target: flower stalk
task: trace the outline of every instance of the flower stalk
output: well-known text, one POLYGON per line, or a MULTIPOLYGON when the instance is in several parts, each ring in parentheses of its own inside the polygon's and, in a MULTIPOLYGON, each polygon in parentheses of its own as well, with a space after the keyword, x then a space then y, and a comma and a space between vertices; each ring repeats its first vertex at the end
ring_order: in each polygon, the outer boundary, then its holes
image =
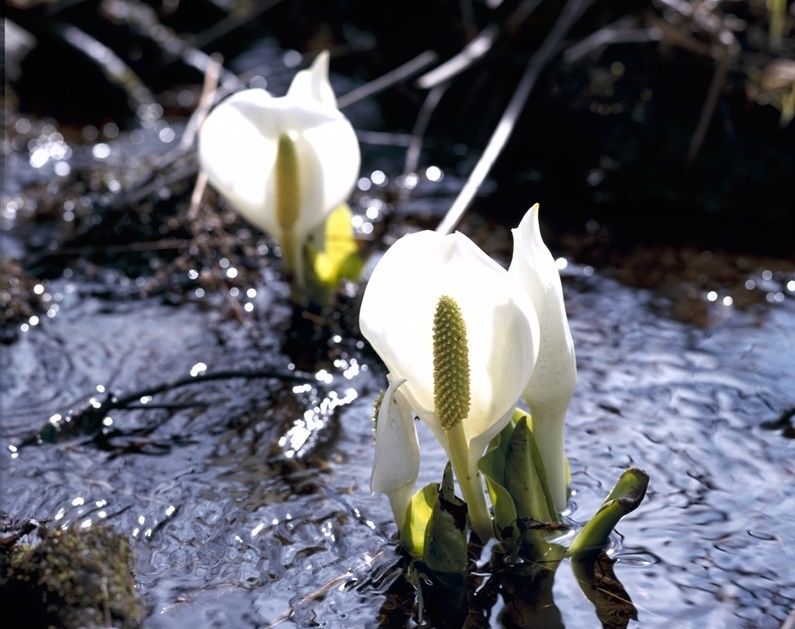
POLYGON ((442 295, 437 304, 433 321, 434 408, 443 429, 448 432, 468 416, 470 408, 470 373, 466 326, 460 308, 454 299, 447 295, 442 295))
POLYGON ((301 188, 300 183, 301 177, 295 144, 288 133, 282 133, 279 137, 275 170, 275 185, 276 217, 279 228, 284 271, 287 276, 295 281, 299 289, 303 288, 305 284, 303 271, 303 256, 296 238, 295 229, 300 213, 301 188))

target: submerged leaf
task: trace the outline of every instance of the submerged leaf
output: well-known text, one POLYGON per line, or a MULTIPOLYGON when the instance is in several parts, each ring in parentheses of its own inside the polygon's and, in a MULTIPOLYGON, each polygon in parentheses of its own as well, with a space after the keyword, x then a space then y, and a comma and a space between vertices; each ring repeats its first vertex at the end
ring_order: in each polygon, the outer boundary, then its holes
POLYGON ((565 554, 565 548, 559 545, 541 542, 537 544, 538 555, 531 560, 516 562, 514 557, 507 568, 499 573, 500 581, 500 591, 505 603, 497 618, 500 627, 515 627, 553 629, 564 629, 560 610, 555 603, 553 590, 556 572, 565 554))
POLYGON ((415 493, 408 507, 405 524, 402 528, 403 533, 401 539, 404 548, 414 557, 423 557, 425 550, 425 533, 432 515, 435 501, 439 491, 438 484, 432 483, 427 485, 415 493))

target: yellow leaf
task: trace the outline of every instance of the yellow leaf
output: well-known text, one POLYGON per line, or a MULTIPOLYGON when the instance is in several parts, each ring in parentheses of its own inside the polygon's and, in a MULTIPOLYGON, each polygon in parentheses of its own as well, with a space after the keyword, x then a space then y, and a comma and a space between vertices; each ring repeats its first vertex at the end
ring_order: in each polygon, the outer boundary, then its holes
POLYGON ((354 280, 358 279, 363 265, 358 255, 358 246, 353 233, 352 222, 352 212, 347 204, 342 204, 329 217, 325 224, 325 235, 324 250, 314 253, 313 265, 315 274, 319 282, 327 287, 332 288, 344 277, 354 280))

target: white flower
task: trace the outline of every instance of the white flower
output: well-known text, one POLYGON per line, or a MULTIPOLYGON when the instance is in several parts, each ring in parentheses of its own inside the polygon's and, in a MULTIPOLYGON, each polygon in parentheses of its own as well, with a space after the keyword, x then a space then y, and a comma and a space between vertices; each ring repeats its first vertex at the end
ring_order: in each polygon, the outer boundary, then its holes
POLYGON ((567 506, 566 461, 564 450, 564 422, 567 409, 575 387, 576 377, 575 355, 564 304, 560 276, 553 256, 542 240, 538 220, 538 203, 527 212, 517 229, 513 229, 514 249, 509 273, 518 280, 532 300, 538 319, 541 333, 538 357, 535 368, 523 395, 531 413, 534 436, 541 454, 554 504, 559 511, 567 506))
POLYGON ((283 252, 286 270, 301 284, 303 280, 303 246, 309 233, 323 222, 333 210, 348 198, 359 175, 360 154, 355 132, 346 117, 337 110, 334 95, 328 79, 328 53, 321 53, 309 69, 297 73, 286 95, 275 98, 263 89, 251 89, 234 94, 220 103, 208 116, 199 132, 199 160, 210 182, 244 218, 279 241, 283 252))
POLYGON ((420 452, 416 429, 412 413, 407 400, 399 388, 405 381, 397 379, 390 374, 388 378, 389 386, 382 399, 376 421, 376 444, 370 484, 372 493, 384 493, 389 499, 398 528, 402 531, 405 521, 408 507, 413 494, 413 488, 418 476, 420 461, 420 452))
POLYGON ((448 454, 469 510, 470 522, 483 542, 493 534, 477 464, 489 442, 508 423, 533 371, 540 334, 533 305, 521 286, 502 268, 462 234, 443 235, 426 231, 405 236, 388 249, 373 272, 363 297, 360 318, 362 332, 382 359, 393 377, 407 380, 402 388, 412 409, 430 428, 448 454), (467 411, 456 425, 443 427, 435 399, 434 320, 442 297, 448 298, 458 307, 466 328, 465 339, 469 373, 467 411))
POLYGON ((300 99, 311 98, 336 109, 337 105, 336 98, 328 78, 329 56, 328 51, 322 51, 315 60, 310 68, 297 72, 292 81, 287 93, 288 96, 295 97, 300 99))

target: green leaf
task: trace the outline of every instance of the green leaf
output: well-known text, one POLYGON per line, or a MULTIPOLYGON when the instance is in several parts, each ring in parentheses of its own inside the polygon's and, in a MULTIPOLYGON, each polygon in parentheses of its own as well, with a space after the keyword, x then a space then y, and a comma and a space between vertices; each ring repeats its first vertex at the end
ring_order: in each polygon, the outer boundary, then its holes
POLYGON ((623 473, 594 516, 587 522, 574 539, 569 548, 568 555, 574 559, 586 559, 597 555, 607 544, 611 533, 621 518, 636 509, 644 498, 648 484, 649 476, 645 471, 635 468, 630 468, 623 473))
POLYGON ((488 459, 488 464, 493 480, 503 485, 505 484, 505 462, 508 446, 514 427, 513 423, 509 422, 503 429, 490 443, 486 453, 481 460, 488 459))
POLYGON ((513 426, 510 422, 492 441, 487 452, 481 459, 478 466, 480 471, 485 478, 494 512, 494 520, 500 539, 505 540, 512 537, 515 541, 518 537, 518 530, 516 526, 517 513, 513 500, 505 486, 505 463, 507 448, 513 430, 513 426))
POLYGON ((505 486, 513 499, 518 517, 528 518, 540 522, 558 522, 559 518, 549 493, 546 476, 542 460, 528 423, 528 414, 518 410, 519 418, 510 437, 505 457, 505 486))
POLYGON ((352 212, 347 204, 342 204, 330 214, 324 225, 315 233, 308 247, 312 269, 317 283, 326 288, 333 290, 342 278, 358 280, 364 264, 359 252, 358 244, 354 236, 352 224, 352 212))
POLYGON ((465 503, 455 496, 452 471, 449 461, 444 472, 441 488, 434 501, 432 514, 425 532, 425 539, 423 561, 428 568, 437 573, 463 573, 466 569, 467 560, 466 519, 467 510, 465 503))
POLYGON ((437 483, 430 483, 415 493, 407 510, 406 521, 401 530, 403 531, 401 541, 406 551, 414 557, 423 557, 425 549, 425 534, 433 512, 433 507, 439 492, 439 487, 437 483))

